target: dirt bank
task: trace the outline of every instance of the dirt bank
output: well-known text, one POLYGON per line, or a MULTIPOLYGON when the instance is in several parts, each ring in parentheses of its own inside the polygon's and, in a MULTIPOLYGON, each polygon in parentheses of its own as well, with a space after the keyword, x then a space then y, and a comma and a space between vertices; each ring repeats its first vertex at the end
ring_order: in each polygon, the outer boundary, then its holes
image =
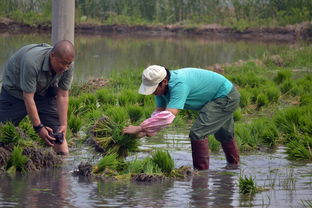
MULTIPOLYGON (((243 31, 241 31, 215 24, 205 25, 198 27, 188 27, 176 25, 156 26, 139 26, 117 25, 103 25, 79 24, 75 26, 75 32, 79 34, 132 34, 136 35, 159 36, 191 35, 201 36, 210 38, 239 39, 252 39, 281 41, 302 40, 312 40, 312 24, 307 22, 301 24, 291 25, 283 27, 273 27, 249 28, 243 31)), ((5 18, 0 20, 0 33, 22 33, 45 32, 50 32, 52 27, 40 25, 38 26, 33 26, 19 23, 9 19, 5 18)))

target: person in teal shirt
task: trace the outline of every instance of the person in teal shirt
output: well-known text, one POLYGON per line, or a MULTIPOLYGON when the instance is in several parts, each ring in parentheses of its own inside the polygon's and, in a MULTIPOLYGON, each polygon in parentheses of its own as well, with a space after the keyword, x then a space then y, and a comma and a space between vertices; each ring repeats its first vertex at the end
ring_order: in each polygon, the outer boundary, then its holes
POLYGON ((190 130, 189 136, 191 140, 193 163, 194 168, 200 170, 205 170, 209 168, 209 159, 208 140, 207 136, 213 134, 217 140, 221 142, 228 164, 235 165, 239 165, 239 155, 237 146, 234 137, 234 126, 233 113, 239 105, 240 99, 240 94, 232 83, 222 75, 208 70, 196 68, 184 68, 176 70, 169 70, 162 66, 156 65, 151 65, 144 70, 142 74, 142 83, 139 89, 139 93, 146 95, 154 94, 156 101, 156 108, 151 117, 142 122, 139 126, 128 126, 123 129, 124 134, 136 134, 140 137, 153 135, 161 129, 167 126, 172 122, 179 111, 185 109, 198 110, 199 114, 190 130))

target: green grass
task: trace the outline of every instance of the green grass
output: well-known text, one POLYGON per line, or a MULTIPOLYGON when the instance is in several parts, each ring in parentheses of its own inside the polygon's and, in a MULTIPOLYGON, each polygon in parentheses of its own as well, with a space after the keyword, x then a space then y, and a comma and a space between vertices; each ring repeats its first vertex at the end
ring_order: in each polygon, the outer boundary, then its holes
POLYGON ((239 192, 243 194, 253 195, 258 192, 258 189, 256 184, 254 178, 245 176, 240 176, 239 179, 239 185, 238 183, 239 188, 239 192))
POLYGON ((2 124, 1 122, 0 127, 0 142, 4 144, 14 143, 16 144, 21 139, 21 135, 20 134, 17 130, 15 126, 10 122, 9 122, 2 124))
POLYGON ((174 168, 174 161, 171 157, 168 151, 158 150, 152 154, 152 160, 161 170, 163 172, 167 174, 171 174, 170 173, 174 168))
POLYGON ((25 172, 26 168, 25 166, 29 158, 24 155, 23 154, 23 148, 19 147, 20 146, 15 146, 11 154, 11 156, 7 164, 7 171, 14 174, 16 172, 14 171, 25 172))

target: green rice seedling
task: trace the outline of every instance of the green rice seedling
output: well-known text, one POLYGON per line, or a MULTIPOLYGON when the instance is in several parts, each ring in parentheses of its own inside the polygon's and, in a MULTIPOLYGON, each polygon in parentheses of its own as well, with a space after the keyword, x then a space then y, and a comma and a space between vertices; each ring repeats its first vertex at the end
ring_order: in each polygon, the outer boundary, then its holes
POLYGON ((185 118, 184 118, 182 114, 178 114, 173 121, 173 124, 172 122, 171 127, 185 127, 187 123, 185 118))
POLYGON ((88 109, 96 109, 97 107, 97 98, 95 94, 96 93, 85 93, 81 95, 80 95, 79 99, 83 100, 82 101, 88 109))
POLYGON ((251 104, 251 100, 252 96, 251 92, 247 89, 240 89, 240 107, 243 108, 244 108, 251 104))
POLYGON ((29 139, 29 140, 38 142, 42 144, 44 144, 44 141, 39 137, 38 133, 36 133, 28 117, 25 117, 19 124, 18 126, 25 134, 29 139))
POLYGON ((275 86, 271 85, 266 88, 265 89, 265 94, 266 94, 268 99, 270 103, 274 103, 277 102, 280 96, 280 90, 275 86))
POLYGON ((150 174, 160 173, 164 172, 153 160, 153 158, 146 158, 148 159, 144 160, 144 168, 143 173, 150 174))
POLYGON ((69 100, 68 114, 69 116, 73 114, 74 115, 82 115, 88 111, 87 107, 86 106, 83 101, 83 99, 81 99, 78 97, 70 97, 69 100))
POLYGON ((141 106, 135 105, 130 105, 132 106, 127 106, 126 108, 128 112, 128 113, 131 123, 136 123, 142 118, 143 114, 143 108, 139 107, 141 106))
POLYGON ((310 94, 303 94, 300 98, 300 106, 302 106, 311 105, 312 103, 312 95, 310 94))
POLYGON ((144 172, 144 167, 145 161, 141 159, 142 160, 138 159, 134 159, 134 160, 128 162, 127 171, 127 173, 140 173, 144 172))
POLYGON ((235 130, 239 148, 242 151, 248 151, 255 150, 258 146, 259 142, 260 144, 258 136, 252 134, 252 132, 250 126, 245 124, 238 124, 235 126, 235 130))
POLYGON ((154 101, 155 103, 155 99, 154 96, 150 95, 148 96, 144 95, 144 99, 143 106, 145 107, 149 106, 153 106, 154 107, 155 106, 154 101))
POLYGON ((250 88, 250 91, 252 95, 251 98, 251 102, 254 104, 256 104, 258 99, 258 96, 262 94, 263 94, 263 88, 250 88))
POLYGON ((198 115, 198 111, 190 110, 182 110, 184 111, 180 111, 182 112, 178 114, 181 115, 183 115, 183 118, 186 120, 191 120, 195 119, 198 115))
POLYGON ((8 172, 13 173, 16 171, 23 172, 26 170, 25 167, 26 164, 29 158, 24 155, 23 154, 23 148, 19 147, 20 146, 15 146, 12 152, 10 160, 8 161, 7 168, 6 168, 8 172))
POLYGON ((290 92, 296 85, 292 80, 287 80, 280 85, 280 89, 283 94, 290 92))
POLYGON ((95 174, 103 172, 106 168, 108 168, 114 171, 116 171, 120 162, 118 159, 118 155, 116 153, 112 153, 112 154, 105 155, 104 157, 100 159, 98 163, 94 166, 93 171, 95 174))
POLYGON ((119 96, 118 97, 118 102, 120 106, 124 106, 130 104, 136 104, 140 102, 139 97, 138 99, 138 94, 136 90, 123 90, 119 96))
POLYGON ((295 133, 298 128, 298 127, 300 124, 300 119, 302 112, 302 110, 297 107, 292 107, 276 113, 273 118, 276 125, 280 131, 286 135, 290 135, 295 133))
POLYGON ((158 165, 158 166, 161 170, 163 172, 167 174, 169 174, 174 168, 174 161, 171 157, 168 151, 160 150, 158 150, 152 154, 152 159, 154 163, 158 165))
POLYGON ((302 206, 305 208, 312 208, 312 200, 301 200, 302 206))
POLYGON ((148 157, 147 157, 143 159, 136 159, 129 162, 128 165, 127 173, 145 173, 150 174, 161 173, 161 169, 158 166, 158 165, 153 162, 152 158, 148 157))
POLYGON ((95 123, 91 130, 92 133, 99 145, 105 150, 106 154, 109 153, 117 153, 119 157, 123 157, 127 156, 129 152, 135 151, 138 149, 138 145, 139 141, 136 137, 135 135, 123 134, 122 131, 124 124, 118 124, 116 123, 106 116, 104 116, 95 123))
POLYGON ((241 74, 238 76, 233 76, 231 79, 233 82, 241 87, 246 88, 246 87, 255 88, 259 87, 267 82, 266 81, 266 80, 254 72, 246 72, 248 73, 241 74))
POLYGON ((278 130, 275 124, 272 120, 273 119, 265 118, 260 118, 251 123, 250 127, 251 129, 251 133, 254 138, 258 138, 256 139, 262 142, 261 143, 268 145, 269 147, 273 147, 276 143, 276 141, 278 138, 278 130))
POLYGON ((293 88, 289 91, 290 95, 295 96, 299 96, 305 93, 305 91, 303 87, 304 86, 301 86, 296 83, 295 83, 293 88))
POLYGON ((3 124, 0 124, 0 142, 4 144, 15 143, 16 145, 21 138, 21 136, 14 125, 10 122, 7 122, 3 124))
POLYGON ((258 192, 258 189, 256 184, 254 180, 254 178, 245 176, 240 176, 239 179, 239 192, 243 194, 246 194, 253 195, 258 192))
POLYGON ((107 88, 102 88, 104 89, 97 90, 96 93, 95 93, 100 106, 108 104, 111 105, 115 105, 117 101, 117 98, 114 94, 113 96, 112 90, 107 88))
POLYGON ((102 109, 91 109, 91 110, 84 114, 83 124, 84 123, 88 124, 92 124, 94 123, 103 116, 104 113, 102 109))
POLYGON ((71 116, 68 122, 68 125, 72 133, 74 134, 78 133, 78 132, 81 128, 83 124, 82 119, 80 117, 76 116, 71 116))
POLYGON ((238 121, 242 119, 243 115, 242 114, 241 108, 238 108, 238 109, 234 111, 233 115, 234 121, 238 121))
POLYGON ((283 70, 285 71, 279 71, 276 76, 276 77, 273 78, 273 81, 278 84, 280 84, 290 79, 292 75, 291 71, 287 70, 283 70))
POLYGON ((213 152, 218 152, 220 149, 220 142, 216 140, 214 136, 213 135, 209 135, 208 138, 208 142, 210 151, 213 152))
POLYGON ((292 160, 305 160, 312 161, 312 139, 310 136, 302 135, 301 134, 300 138, 296 138, 294 137, 287 145, 286 153, 288 154, 288 158, 292 160))
POLYGON ((129 116, 126 108, 125 107, 117 106, 111 106, 105 110, 105 114, 114 122, 119 124, 123 124, 129 121, 129 116))

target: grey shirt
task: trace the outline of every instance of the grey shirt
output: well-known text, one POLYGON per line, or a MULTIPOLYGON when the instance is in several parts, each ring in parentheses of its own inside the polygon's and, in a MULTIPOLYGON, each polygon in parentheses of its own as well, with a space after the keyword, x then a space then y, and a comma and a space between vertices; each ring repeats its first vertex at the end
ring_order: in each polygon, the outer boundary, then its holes
POLYGON ((53 47, 49 45, 44 43, 42 44, 35 44, 27 45, 21 48, 14 54, 11 57, 8 61, 4 69, 3 82, 2 87, 9 92, 8 93, 17 98, 23 99, 23 92, 30 93, 35 93, 44 96, 49 86, 58 87, 64 90, 69 90, 72 82, 73 76, 73 69, 71 66, 68 70, 61 74, 56 74, 54 75, 51 71, 51 67, 49 57, 52 48, 53 47))

